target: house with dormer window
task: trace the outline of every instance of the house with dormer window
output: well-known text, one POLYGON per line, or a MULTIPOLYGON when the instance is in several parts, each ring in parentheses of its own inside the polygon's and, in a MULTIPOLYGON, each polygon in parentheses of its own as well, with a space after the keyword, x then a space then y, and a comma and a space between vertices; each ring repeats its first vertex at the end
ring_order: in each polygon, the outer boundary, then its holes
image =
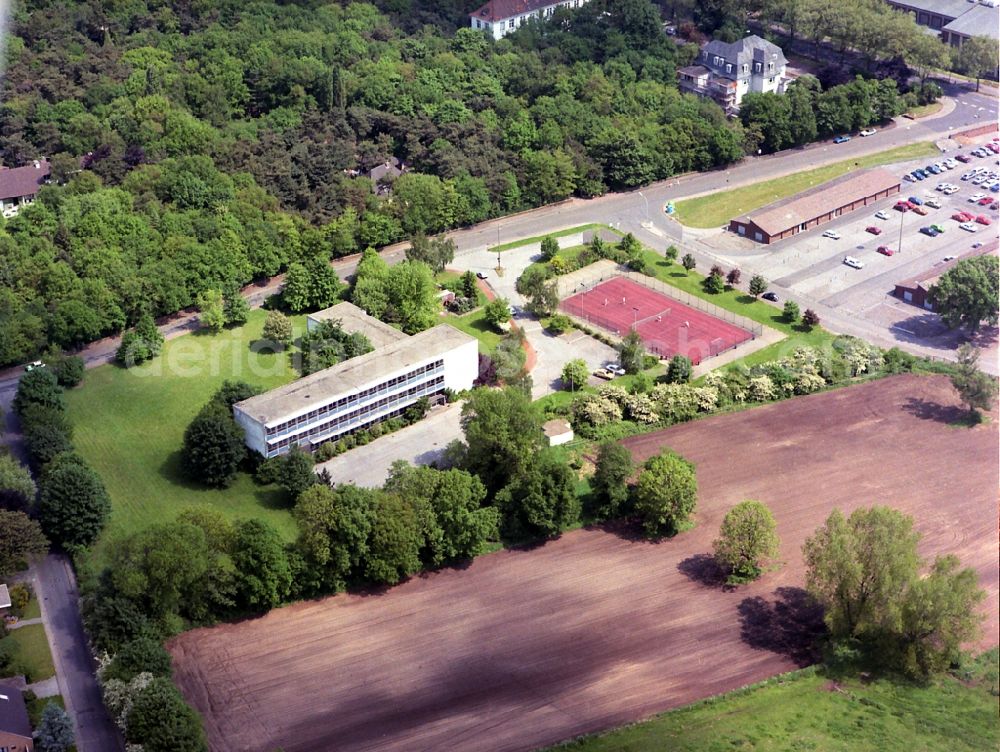
POLYGON ((696 64, 682 68, 678 72, 680 90, 713 99, 730 115, 738 114, 740 103, 744 95, 751 92, 761 93, 765 92, 784 93, 789 80, 786 76, 787 61, 780 47, 753 34, 737 42, 730 43, 714 40, 704 45, 699 53, 696 64))

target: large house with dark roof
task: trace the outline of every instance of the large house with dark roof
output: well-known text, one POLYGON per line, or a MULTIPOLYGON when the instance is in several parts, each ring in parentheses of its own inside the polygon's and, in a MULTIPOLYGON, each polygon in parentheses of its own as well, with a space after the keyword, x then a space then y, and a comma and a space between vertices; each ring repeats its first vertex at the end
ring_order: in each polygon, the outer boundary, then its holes
POLYGON ((737 42, 727 43, 717 40, 710 41, 701 48, 696 64, 682 68, 678 72, 680 90, 714 99, 730 115, 736 114, 744 95, 751 92, 760 93, 769 92, 784 93, 788 80, 785 76, 787 61, 780 47, 756 35, 751 35, 737 42))
POLYGON ((470 24, 472 28, 485 31, 497 40, 514 31, 532 18, 546 18, 553 15, 557 7, 578 8, 588 1, 586 0, 496 0, 491 0, 470 15, 470 24))
POLYGON ((34 752, 32 733, 32 729, 23 695, 17 687, 5 684, 0 684, 0 751, 7 752, 34 752))
POLYGON ((0 212, 6 217, 15 216, 22 206, 32 203, 40 187, 48 181, 51 170, 48 160, 40 159, 24 167, 12 168, 0 168, 0 212))

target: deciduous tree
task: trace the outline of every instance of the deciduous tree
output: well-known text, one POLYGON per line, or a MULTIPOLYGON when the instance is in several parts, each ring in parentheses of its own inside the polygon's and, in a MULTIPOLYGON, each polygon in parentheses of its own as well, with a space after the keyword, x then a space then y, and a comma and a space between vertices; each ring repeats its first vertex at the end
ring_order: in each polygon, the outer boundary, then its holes
POLYGON ((634 374, 638 373, 643 369, 645 352, 645 346, 640 335, 633 329, 625 336, 619 346, 619 360, 622 366, 628 374, 634 374))
POLYGON ((751 581, 760 576, 768 560, 772 560, 778 555, 779 544, 774 517, 768 507, 759 501, 747 500, 738 504, 727 512, 720 528, 719 537, 713 544, 715 556, 718 563, 729 572, 729 581, 734 584, 751 581))
POLYGON ((40 479, 39 520, 45 533, 53 542, 70 546, 88 546, 99 536, 111 511, 111 503, 100 477, 78 456, 70 454, 57 455, 45 468, 40 479))
POLYGON ((182 452, 182 462, 185 469, 192 478, 209 486, 226 487, 233 482, 240 464, 247 455, 243 430, 234 420, 229 410, 216 404, 210 404, 203 408, 185 430, 182 452))
POLYGON ((573 390, 582 386, 586 385, 589 375, 589 370, 586 363, 583 359, 574 359, 566 363, 562 370, 561 377, 563 385, 573 390))
POLYGON ((232 560, 237 572, 237 592, 241 603, 246 607, 252 609, 268 610, 278 605, 288 596, 292 583, 292 575, 282 541, 276 530, 262 520, 250 519, 236 525, 233 546, 232 560))
POLYGON ((946 324, 953 328, 964 326, 975 333, 983 322, 992 325, 997 325, 1000 300, 1000 261, 996 256, 987 254, 969 259, 960 260, 956 266, 942 275, 938 282, 930 289, 930 298, 946 324))
POLYGON ((0 509, 17 510, 24 510, 34 502, 36 491, 35 483, 29 471, 10 455, 0 454, 0 509))
POLYGON ((596 511, 597 515, 604 519, 612 519, 619 516, 626 511, 626 506, 629 496, 628 482, 634 472, 634 464, 630 453, 621 443, 610 441, 600 445, 595 463, 595 470, 591 480, 591 485, 599 501, 596 511))
POLYGON ((754 275, 751 279, 749 285, 749 293, 756 299, 766 291, 768 284, 767 280, 762 275, 754 275))
POLYGON ((697 498, 697 482, 693 464, 668 449, 660 454, 649 458, 644 464, 635 487, 635 510, 647 534, 651 536, 674 535, 684 527, 695 510, 697 498))
POLYGON ((128 713, 126 738, 130 743, 141 744, 146 752, 207 752, 208 748, 199 717, 185 702, 170 680, 165 678, 156 678, 136 697, 128 713))
POLYGON ((972 417, 978 420, 980 410, 986 410, 990 409, 997 396, 998 388, 996 379, 978 369, 979 350, 968 342, 958 348, 958 363, 957 372, 951 376, 952 383, 964 403, 968 405, 972 417))
POLYGON ((262 335, 263 339, 270 341, 283 347, 290 345, 293 339, 293 329, 290 319, 278 310, 273 310, 268 312, 263 326, 262 335))
POLYGON ((489 491, 496 492, 525 467, 531 457, 541 451, 544 436, 541 429, 539 417, 528 396, 518 390, 508 388, 503 390, 475 389, 462 407, 462 424, 468 448, 467 457, 468 469, 482 479, 489 491))
POLYGON ((0 578, 6 577, 36 557, 44 556, 49 551, 49 543, 43 532, 39 523, 29 517, 23 511, 10 511, 0 508, 0 578))
POLYGON ((483 316, 485 321, 490 325, 494 327, 499 327, 509 321, 511 317, 510 301, 506 298, 498 297, 486 304, 483 309, 483 316))

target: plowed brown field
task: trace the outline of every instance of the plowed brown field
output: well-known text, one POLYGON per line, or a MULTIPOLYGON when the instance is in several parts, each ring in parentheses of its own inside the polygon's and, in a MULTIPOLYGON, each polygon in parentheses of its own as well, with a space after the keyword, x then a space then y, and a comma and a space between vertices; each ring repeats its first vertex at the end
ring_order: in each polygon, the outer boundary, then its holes
POLYGON ((701 490, 696 529, 657 545, 599 530, 579 530, 531 551, 505 551, 478 559, 466 569, 441 571, 417 578, 381 594, 344 595, 276 610, 260 619, 184 633, 170 642, 178 686, 204 717, 212 749, 219 752, 362 750, 524 750, 626 722, 768 677, 810 661, 807 637, 817 618, 802 596, 801 544, 835 506, 845 510, 875 503, 889 504, 915 516, 923 554, 954 552, 977 570, 987 591, 985 641, 995 643, 998 630, 997 421, 970 430, 948 426, 960 414, 947 379, 903 376, 682 425, 625 442, 640 460, 666 444, 696 463, 701 490), (729 591, 721 589, 707 557, 725 510, 746 497, 768 502, 778 520, 784 566, 752 586, 729 591))

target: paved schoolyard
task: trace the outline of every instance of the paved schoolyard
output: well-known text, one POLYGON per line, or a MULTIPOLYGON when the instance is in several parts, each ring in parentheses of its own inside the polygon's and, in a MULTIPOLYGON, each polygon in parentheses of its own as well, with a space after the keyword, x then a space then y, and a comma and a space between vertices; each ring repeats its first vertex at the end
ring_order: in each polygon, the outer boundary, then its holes
MULTIPOLYGON (((575 330, 557 337, 545 331, 538 320, 522 312, 515 320, 536 352, 537 362, 531 373, 533 382, 532 397, 536 399, 561 389, 561 371, 567 361, 578 358, 583 358, 591 372, 606 362, 617 360, 617 352, 612 348, 587 335, 575 330)), ((486 274, 488 283, 498 296, 507 298, 514 305, 523 307, 524 299, 515 289, 516 280, 530 264, 539 259, 540 243, 533 243, 500 253, 505 274, 501 277, 495 273, 496 255, 485 250, 472 252, 456 258, 451 266, 462 271, 469 270, 486 274)), ((561 247, 573 247, 582 244, 582 234, 557 238, 561 247)))
POLYGON ((421 421, 391 434, 383 436, 367 445, 355 448, 328 461, 316 465, 316 472, 327 470, 335 483, 353 483, 359 486, 373 488, 383 486, 392 463, 398 460, 405 460, 415 465, 427 465, 439 459, 444 449, 452 440, 464 438, 460 425, 461 403, 457 402, 433 410, 421 421))

